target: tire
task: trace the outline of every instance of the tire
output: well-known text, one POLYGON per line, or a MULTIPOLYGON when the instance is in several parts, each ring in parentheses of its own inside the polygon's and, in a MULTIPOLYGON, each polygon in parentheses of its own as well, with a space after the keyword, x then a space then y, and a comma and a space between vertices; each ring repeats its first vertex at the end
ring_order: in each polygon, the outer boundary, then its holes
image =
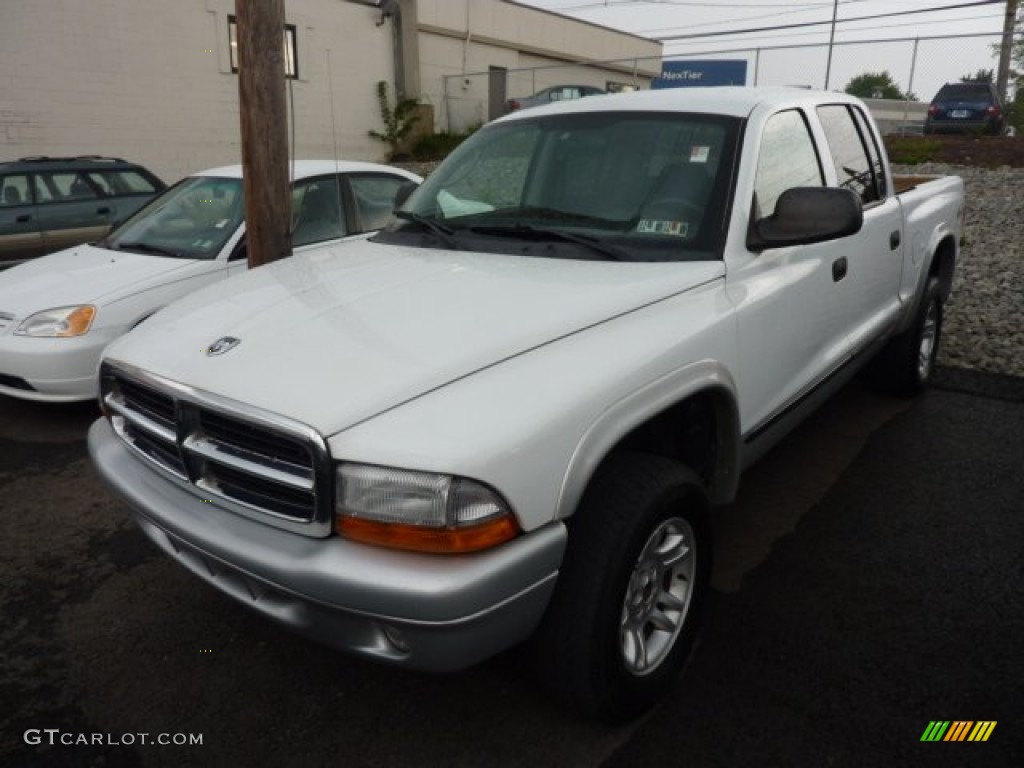
POLYGON ((927 388, 933 378, 943 322, 943 308, 940 285, 937 277, 930 277, 916 317, 913 324, 907 331, 892 339, 873 364, 875 382, 884 390, 903 396, 913 396, 927 388))
POLYGON ((552 602, 533 641, 541 683, 568 704, 606 722, 622 722, 635 717, 657 703, 673 686, 693 644, 709 583, 712 550, 708 496, 699 477, 683 465, 660 456, 626 453, 611 455, 598 470, 569 525, 569 542, 552 602))

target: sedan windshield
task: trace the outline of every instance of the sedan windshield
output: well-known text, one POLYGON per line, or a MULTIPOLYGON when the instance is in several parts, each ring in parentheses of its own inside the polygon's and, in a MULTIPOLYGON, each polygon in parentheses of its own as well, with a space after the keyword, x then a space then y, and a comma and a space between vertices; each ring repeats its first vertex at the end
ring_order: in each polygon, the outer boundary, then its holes
POLYGON ((474 250, 532 256, 625 261, 668 261, 718 258, 722 247, 739 124, 736 118, 698 114, 634 112, 592 112, 499 122, 481 130, 463 144, 415 191, 379 240, 438 248, 474 250))
POLYGON ((243 221, 244 209, 241 178, 201 177, 188 177, 166 191, 110 233, 101 245, 109 249, 190 259, 213 259, 243 221))

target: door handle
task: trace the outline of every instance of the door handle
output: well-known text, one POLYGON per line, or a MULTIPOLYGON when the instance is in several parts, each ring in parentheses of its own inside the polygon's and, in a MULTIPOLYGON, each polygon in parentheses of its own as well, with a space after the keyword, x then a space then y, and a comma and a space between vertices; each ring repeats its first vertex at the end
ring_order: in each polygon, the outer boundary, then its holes
POLYGON ((31 220, 31 214, 23 214, 16 217, 15 221, 18 223, 25 223, 31 220))
POLYGON ((890 250, 896 250, 900 246, 901 240, 901 235, 898 230, 890 233, 889 240, 890 250))
POLYGON ((848 269, 848 263, 846 257, 842 257, 833 262, 832 267, 832 276, 834 282, 839 282, 847 275, 848 269))
POLYGON ((105 215, 110 213, 111 209, 108 207, 102 207, 97 209, 97 214, 105 215))

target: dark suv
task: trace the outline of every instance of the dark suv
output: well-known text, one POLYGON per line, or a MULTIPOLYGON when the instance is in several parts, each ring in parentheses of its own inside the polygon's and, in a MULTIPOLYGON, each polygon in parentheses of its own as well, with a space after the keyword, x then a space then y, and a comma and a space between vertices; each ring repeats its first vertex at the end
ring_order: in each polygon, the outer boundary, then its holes
POLYGON ((936 95, 930 104, 924 126, 924 134, 982 132, 999 136, 1003 131, 1005 118, 995 86, 991 83, 979 82, 946 83, 936 95))
POLYGON ((68 158, 39 157, 24 158, 11 162, 0 162, 0 269, 30 258, 101 238, 116 221, 126 218, 166 186, 159 178, 141 166, 120 159, 91 156, 68 158))

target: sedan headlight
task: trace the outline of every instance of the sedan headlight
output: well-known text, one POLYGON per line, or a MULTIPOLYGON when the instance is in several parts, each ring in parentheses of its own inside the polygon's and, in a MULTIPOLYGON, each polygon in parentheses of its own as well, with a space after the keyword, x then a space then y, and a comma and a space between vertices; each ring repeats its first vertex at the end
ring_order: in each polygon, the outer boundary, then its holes
POLYGON ((506 502, 493 490, 474 480, 448 475, 348 463, 337 467, 336 532, 353 540, 394 548, 437 553, 462 553, 482 550, 510 540, 518 534, 519 528, 506 502))
POLYGON ((90 305, 81 305, 50 309, 35 313, 22 322, 15 331, 16 335, 39 337, 74 337, 86 334, 89 330, 97 312, 97 307, 90 305))

